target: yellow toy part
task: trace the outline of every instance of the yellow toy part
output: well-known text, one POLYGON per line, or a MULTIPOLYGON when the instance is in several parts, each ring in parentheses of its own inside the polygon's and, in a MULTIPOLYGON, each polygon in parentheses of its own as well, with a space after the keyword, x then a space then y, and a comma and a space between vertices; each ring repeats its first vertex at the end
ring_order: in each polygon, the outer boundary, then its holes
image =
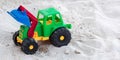
POLYGON ((49 37, 45 37, 41 36, 39 37, 37 32, 34 32, 33 38, 38 41, 42 41, 49 40, 49 37))
POLYGON ((65 37, 64 36, 60 36, 60 40, 63 41, 65 37))

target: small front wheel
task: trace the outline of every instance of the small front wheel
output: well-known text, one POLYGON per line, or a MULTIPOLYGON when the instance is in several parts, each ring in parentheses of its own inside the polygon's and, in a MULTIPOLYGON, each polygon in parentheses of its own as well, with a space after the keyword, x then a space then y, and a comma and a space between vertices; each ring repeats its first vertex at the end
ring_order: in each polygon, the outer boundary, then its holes
POLYGON ((24 39, 24 40, 21 47, 22 51, 26 54, 32 54, 36 53, 36 52, 38 49, 38 45, 33 38, 28 38, 24 39))
POLYGON ((16 31, 13 36, 13 41, 16 46, 19 46, 20 44, 21 43, 17 42, 17 36, 19 35, 19 31, 16 31))

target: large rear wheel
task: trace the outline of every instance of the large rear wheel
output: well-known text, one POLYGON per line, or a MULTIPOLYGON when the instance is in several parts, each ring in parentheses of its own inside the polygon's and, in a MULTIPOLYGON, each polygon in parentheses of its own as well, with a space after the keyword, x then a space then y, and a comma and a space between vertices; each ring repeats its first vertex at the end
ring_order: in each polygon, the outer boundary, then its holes
POLYGON ((65 28, 58 28, 58 29, 54 31, 50 37, 50 41, 54 46, 59 47, 64 46, 69 44, 67 43, 69 43, 71 39, 71 35, 69 31, 65 28))

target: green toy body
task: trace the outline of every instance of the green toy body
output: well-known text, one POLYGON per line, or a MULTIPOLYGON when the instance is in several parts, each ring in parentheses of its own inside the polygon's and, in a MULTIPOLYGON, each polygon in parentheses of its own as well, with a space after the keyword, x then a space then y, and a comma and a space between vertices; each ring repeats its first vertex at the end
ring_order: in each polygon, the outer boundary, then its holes
MULTIPOLYGON (((38 12, 36 20, 37 18, 37 23, 38 24, 34 25, 36 27, 33 27, 34 22, 35 22, 34 20, 29 22, 31 23, 30 27, 28 24, 22 25, 21 25, 19 30, 13 35, 13 40, 16 45, 21 45, 22 47, 23 52, 27 54, 33 54, 37 51, 38 47, 37 41, 44 41, 49 40, 54 46, 59 47, 67 45, 70 41, 71 39, 71 35, 69 31, 67 30, 70 29, 71 29, 71 24, 65 24, 63 21, 61 14, 56 9, 52 8, 47 8, 49 9, 39 10, 38 12), (33 31, 30 32, 29 33, 29 31, 32 26, 33 28, 32 27, 33 31), (32 37, 28 36, 31 35, 32 37), (32 36, 31 34, 32 34, 34 35, 32 36), (34 33, 30 33, 32 32, 34 33)), ((34 19, 34 17, 29 14, 31 13, 28 13, 27 9, 26 11, 29 17, 30 20, 32 16, 34 19)), ((20 11, 21 12, 25 11, 23 10, 26 9, 22 7, 18 8, 24 11, 20 11)), ((12 14, 11 14, 12 16, 14 15, 12 14)), ((13 11, 12 13, 14 13, 13 11)), ((25 21, 24 23, 26 23, 25 21)))
MULTIPOLYGON (((71 29, 71 24, 64 24, 61 14, 55 9, 53 8, 49 8, 44 10, 39 10, 37 16, 38 22, 34 32, 37 32, 39 37, 42 37, 40 36, 45 37, 50 37, 51 34, 57 29, 63 27, 71 29), (49 23, 49 20, 53 21, 49 23)), ((19 37, 23 40, 28 37, 27 34, 29 29, 30 28, 24 25, 21 25, 20 29, 20 33, 19 37)))

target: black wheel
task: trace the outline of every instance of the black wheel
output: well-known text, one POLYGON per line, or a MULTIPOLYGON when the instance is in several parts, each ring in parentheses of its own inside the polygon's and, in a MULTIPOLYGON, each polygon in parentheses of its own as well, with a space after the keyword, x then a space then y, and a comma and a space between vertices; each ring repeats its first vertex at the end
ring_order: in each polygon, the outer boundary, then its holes
POLYGON ((69 31, 65 28, 58 28, 58 29, 54 31, 50 37, 50 41, 54 46, 59 47, 64 46, 69 44, 67 43, 69 43, 71 39, 71 35, 69 31))
POLYGON ((24 40, 21 47, 22 51, 26 54, 34 54, 38 49, 38 45, 33 38, 28 38, 24 39, 24 40))
POLYGON ((19 31, 16 31, 13 36, 13 41, 16 46, 19 46, 21 44, 17 42, 17 36, 19 35, 19 31))

